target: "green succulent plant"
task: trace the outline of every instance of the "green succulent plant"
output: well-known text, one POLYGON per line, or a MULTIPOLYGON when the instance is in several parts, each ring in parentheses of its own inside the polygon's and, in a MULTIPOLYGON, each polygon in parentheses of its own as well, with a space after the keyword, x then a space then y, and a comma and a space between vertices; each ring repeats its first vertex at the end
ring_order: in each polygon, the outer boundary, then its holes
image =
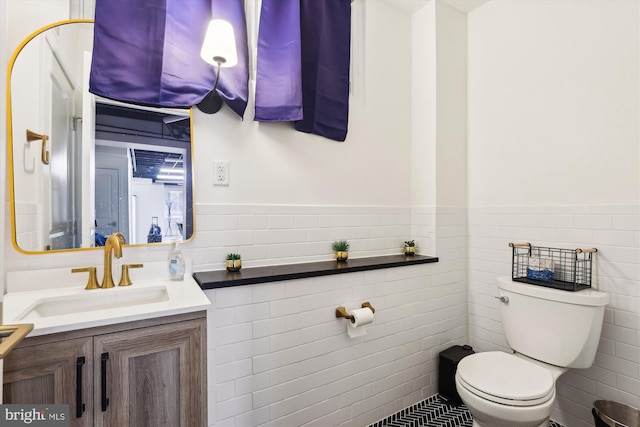
POLYGON ((226 260, 240 260, 242 255, 234 253, 230 253, 226 255, 226 260))
POLYGON ((332 249, 336 252, 345 252, 349 250, 350 246, 350 244, 345 240, 342 240, 338 241, 334 241, 332 245, 332 249))
POLYGON ((410 241, 405 241, 404 244, 405 246, 410 247, 415 247, 415 241, 413 240, 408 240, 410 241))

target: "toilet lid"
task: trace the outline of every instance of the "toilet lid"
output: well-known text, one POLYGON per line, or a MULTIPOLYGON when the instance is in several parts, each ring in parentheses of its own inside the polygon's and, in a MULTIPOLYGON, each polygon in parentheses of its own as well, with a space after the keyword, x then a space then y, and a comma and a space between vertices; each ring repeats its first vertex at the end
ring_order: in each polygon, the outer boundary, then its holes
POLYGON ((554 380, 551 372, 542 367, 513 355, 502 352, 481 352, 464 358, 458 363, 457 374, 462 383, 472 392, 495 402, 515 406, 530 406, 542 403, 555 396, 554 380))

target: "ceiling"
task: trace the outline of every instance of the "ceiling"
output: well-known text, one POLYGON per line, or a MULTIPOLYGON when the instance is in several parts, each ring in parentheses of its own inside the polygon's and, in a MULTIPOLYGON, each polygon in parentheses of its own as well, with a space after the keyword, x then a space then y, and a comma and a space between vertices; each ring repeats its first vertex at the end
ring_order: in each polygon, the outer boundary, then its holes
POLYGON ((175 153, 168 153, 130 148, 131 152, 133 168, 133 177, 150 179, 156 181, 159 174, 161 175, 161 168, 166 169, 175 169, 183 172, 183 156, 175 153))
POLYGON ((147 178, 155 181, 161 168, 178 169, 183 170, 183 160, 182 155, 163 148, 163 146, 172 145, 179 141, 190 142, 190 123, 189 116, 178 116, 143 110, 98 103, 96 107, 96 138, 113 138, 134 143, 130 151, 134 177, 147 178))
POLYGON ((469 13, 488 2, 490 0, 442 0, 443 2, 448 4, 453 7, 465 13, 469 13))
MULTIPOLYGON (((464 13, 469 13, 488 2, 490 0, 438 0, 451 6, 464 13)), ((434 0, 384 0, 389 4, 411 14, 415 12, 431 1, 436 1, 434 0)))

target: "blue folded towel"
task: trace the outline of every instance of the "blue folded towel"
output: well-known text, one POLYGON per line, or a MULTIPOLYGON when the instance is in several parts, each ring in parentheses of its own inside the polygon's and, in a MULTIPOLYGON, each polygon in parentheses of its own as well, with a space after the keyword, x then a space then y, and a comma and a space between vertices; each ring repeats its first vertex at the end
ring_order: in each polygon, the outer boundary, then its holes
POLYGON ((527 269, 527 276, 529 279, 552 282, 553 280, 553 273, 551 270, 547 269, 539 270, 535 270, 528 268, 527 269))

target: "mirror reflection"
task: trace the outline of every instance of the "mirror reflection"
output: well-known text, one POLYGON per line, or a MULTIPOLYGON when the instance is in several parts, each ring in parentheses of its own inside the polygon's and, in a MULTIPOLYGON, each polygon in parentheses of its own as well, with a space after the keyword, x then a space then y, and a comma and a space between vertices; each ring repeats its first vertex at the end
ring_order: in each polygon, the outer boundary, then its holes
POLYGON ((86 21, 71 21, 45 28, 25 41, 15 54, 10 68, 8 118, 13 230, 13 241, 18 250, 27 253, 103 246, 105 238, 117 230, 123 233, 128 244, 150 244, 187 240, 193 236, 191 115, 188 110, 171 110, 137 106, 98 98, 88 92, 88 84, 93 35, 93 23, 86 21))

